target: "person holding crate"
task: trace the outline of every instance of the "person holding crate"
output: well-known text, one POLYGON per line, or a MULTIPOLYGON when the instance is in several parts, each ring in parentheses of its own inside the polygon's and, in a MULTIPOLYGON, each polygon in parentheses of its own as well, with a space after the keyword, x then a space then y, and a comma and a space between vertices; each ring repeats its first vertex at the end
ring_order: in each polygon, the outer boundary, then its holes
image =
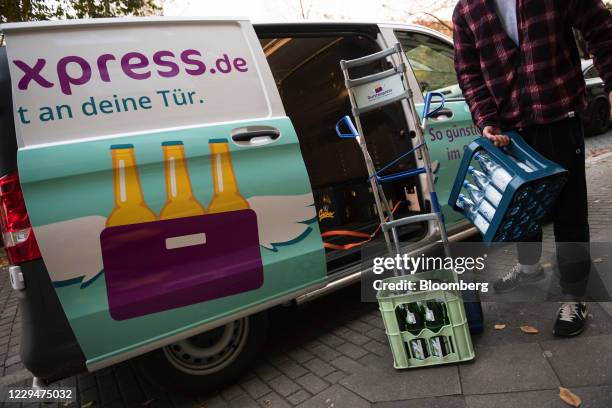
MULTIPOLYGON (((575 336, 584 330, 587 314, 584 299, 591 263, 588 249, 589 233, 584 143, 584 136, 580 114, 586 107, 585 83, 573 30, 578 30, 588 43, 595 65, 601 74, 612 105, 612 15, 601 0, 459 0, 453 14, 453 35, 455 47, 455 65, 458 81, 475 123, 485 137, 501 148, 511 141, 501 131, 516 130, 537 152, 569 170, 569 178, 552 213, 563 297, 552 332, 560 336, 575 336)), ((544 279, 544 272, 540 264, 542 233, 540 229, 526 241, 517 244, 519 263, 493 286, 497 292, 508 292, 524 284, 544 279)))

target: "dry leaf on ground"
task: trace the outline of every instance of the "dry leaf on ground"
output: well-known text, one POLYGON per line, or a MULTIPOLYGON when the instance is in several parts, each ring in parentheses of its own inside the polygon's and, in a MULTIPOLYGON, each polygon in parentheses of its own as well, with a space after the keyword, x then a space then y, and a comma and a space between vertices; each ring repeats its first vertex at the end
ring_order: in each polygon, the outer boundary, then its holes
POLYGON ((494 327, 494 329, 498 330, 502 330, 506 328, 506 324, 495 324, 494 327))
POLYGON ((559 398, 567 404, 571 406, 576 408, 580 407, 580 406, 582 402, 581 398, 572 392, 568 389, 563 387, 559 387, 559 398))
POLYGON ((603 262, 603 258, 599 257, 600 258, 593 259, 593 263, 599 263, 603 262))
POLYGON ((87 408, 91 407, 94 403, 94 401, 90 401, 86 403, 81 406, 81 408, 87 408))
POLYGON ((152 404, 155 400, 156 399, 152 399, 148 400, 142 403, 141 406, 148 406, 152 404))
POLYGON ((532 326, 524 325, 525 326, 520 326, 520 330, 525 333, 530 334, 538 334, 539 332, 540 331, 536 328, 532 326))

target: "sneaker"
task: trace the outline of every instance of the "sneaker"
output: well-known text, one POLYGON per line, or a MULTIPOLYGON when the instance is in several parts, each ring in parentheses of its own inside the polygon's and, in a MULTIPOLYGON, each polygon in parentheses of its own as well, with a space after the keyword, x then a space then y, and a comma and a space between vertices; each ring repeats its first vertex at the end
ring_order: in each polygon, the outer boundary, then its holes
POLYGON ((557 336, 569 337, 579 335, 584 329, 587 316, 587 308, 585 302, 563 302, 558 311, 558 315, 553 330, 553 334, 557 336))
POLYGON ((543 267, 539 266, 536 272, 527 274, 520 270, 520 266, 518 263, 503 277, 492 285, 497 293, 505 293, 513 290, 524 284, 530 284, 541 280, 545 278, 543 267))

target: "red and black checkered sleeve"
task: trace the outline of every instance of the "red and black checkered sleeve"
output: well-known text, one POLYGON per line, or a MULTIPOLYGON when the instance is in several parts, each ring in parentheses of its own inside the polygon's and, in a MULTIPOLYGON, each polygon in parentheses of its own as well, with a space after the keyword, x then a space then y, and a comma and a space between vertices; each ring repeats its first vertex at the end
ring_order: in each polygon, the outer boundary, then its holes
POLYGON ((601 0, 572 0, 569 15, 573 26, 582 33, 588 45, 589 52, 594 56, 593 61, 601 76, 604 81, 607 92, 612 92, 612 13, 609 11, 601 0))
POLYGON ((490 125, 499 127, 497 108, 489 91, 481 71, 479 54, 476 48, 474 37, 468 26, 466 20, 462 15, 461 2, 454 11, 453 20, 454 63, 459 85, 462 91, 475 123, 481 130, 486 126, 490 125))

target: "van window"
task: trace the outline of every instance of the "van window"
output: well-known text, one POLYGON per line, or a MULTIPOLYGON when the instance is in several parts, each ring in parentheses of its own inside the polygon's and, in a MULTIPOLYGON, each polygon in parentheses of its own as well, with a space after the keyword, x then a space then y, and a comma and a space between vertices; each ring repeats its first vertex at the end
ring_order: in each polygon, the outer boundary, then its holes
MULTIPOLYGON (((356 141, 337 138, 335 130, 336 121, 352 111, 339 62, 343 59, 355 59, 381 50, 374 40, 365 36, 352 35, 348 36, 300 37, 260 39, 286 111, 294 124, 315 197, 321 232, 343 229, 372 233, 379 223, 362 153, 356 141)), ((360 116, 368 147, 376 168, 380 168, 411 148, 411 141, 400 103, 360 116)), ((407 215, 410 207, 420 208, 417 202, 408 203, 407 196, 409 192, 414 193, 417 180, 412 178, 385 185, 387 197, 395 202, 402 201, 396 216, 407 215)), ((367 66, 350 73, 355 78, 390 68, 388 66, 367 66)), ((357 248, 352 250, 328 250, 328 261, 361 250, 357 248)), ((409 159, 400 163, 393 171, 406 170, 416 165, 409 159)), ((343 237, 330 237, 323 240, 341 245, 352 240, 343 237)), ((404 230, 404 235, 415 230, 413 226, 404 230)))
POLYGON ((441 92, 445 95, 447 99, 462 98, 462 94, 458 85, 454 65, 454 51, 452 45, 441 40, 428 35, 417 33, 397 30, 395 33, 402 46, 423 93, 432 91, 441 92))

